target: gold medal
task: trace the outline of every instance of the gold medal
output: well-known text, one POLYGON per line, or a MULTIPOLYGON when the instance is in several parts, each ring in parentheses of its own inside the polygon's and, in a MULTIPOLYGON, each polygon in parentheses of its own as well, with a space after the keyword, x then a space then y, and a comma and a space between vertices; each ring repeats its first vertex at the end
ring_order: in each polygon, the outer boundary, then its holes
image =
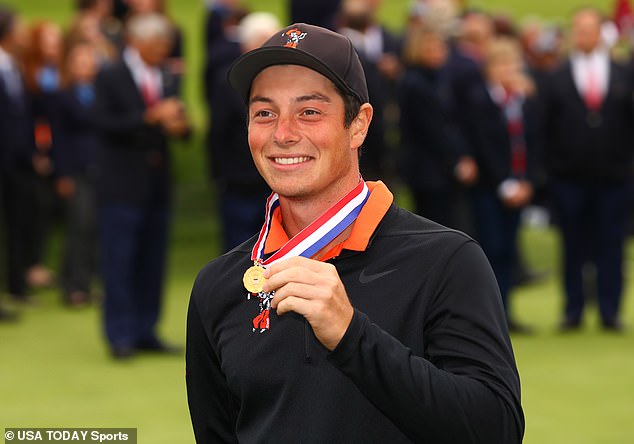
POLYGON ((247 269, 244 274, 243 278, 244 288, 251 293, 258 293, 262 292, 263 288, 263 283, 265 282, 264 273, 264 268, 259 265, 254 265, 247 269))

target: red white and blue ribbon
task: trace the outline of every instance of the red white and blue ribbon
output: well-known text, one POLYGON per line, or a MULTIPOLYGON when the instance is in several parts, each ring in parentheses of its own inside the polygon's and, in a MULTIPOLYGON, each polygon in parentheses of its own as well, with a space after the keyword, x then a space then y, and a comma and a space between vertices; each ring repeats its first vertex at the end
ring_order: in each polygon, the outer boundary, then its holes
POLYGON ((365 181, 361 180, 358 185, 338 202, 309 225, 292 238, 281 248, 267 259, 263 261, 266 240, 270 232, 274 211, 279 205, 279 197, 275 192, 267 199, 265 220, 257 240, 252 250, 251 258, 254 262, 266 267, 284 259, 299 256, 310 258, 320 251, 344 231, 355 221, 369 197, 370 193, 365 181))

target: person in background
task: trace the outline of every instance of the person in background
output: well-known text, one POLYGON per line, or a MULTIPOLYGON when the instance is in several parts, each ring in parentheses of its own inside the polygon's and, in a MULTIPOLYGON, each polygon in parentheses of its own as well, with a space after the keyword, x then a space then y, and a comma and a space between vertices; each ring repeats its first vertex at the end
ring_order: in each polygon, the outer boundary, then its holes
POLYGON ((165 68, 167 69, 177 82, 178 91, 180 92, 182 82, 182 78, 185 73, 184 48, 184 38, 183 33, 180 28, 170 17, 166 9, 165 0, 128 0, 128 13, 126 17, 126 21, 135 16, 152 13, 157 13, 163 15, 171 24, 173 31, 173 41, 170 52, 164 63, 165 68))
POLYGON ((589 281, 588 270, 596 269, 596 295, 602 327, 608 331, 620 332, 624 329, 619 313, 624 281, 623 262, 634 146, 632 99, 633 88, 631 68, 612 61, 608 50, 601 38, 602 15, 598 10, 584 6, 573 14, 570 34, 572 49, 569 56, 549 77, 543 97, 546 151, 545 156, 551 194, 562 234, 565 305, 560 326, 561 331, 577 330, 582 327, 585 298, 591 296, 583 283, 589 281))
POLYGON ((55 95, 60 87, 60 67, 64 49, 64 44, 62 28, 57 24, 48 20, 41 20, 31 25, 29 43, 24 59, 26 88, 32 102, 32 115, 35 138, 34 170, 31 179, 32 206, 31 241, 28 249, 29 261, 29 268, 27 272, 27 281, 31 287, 45 287, 52 284, 54 277, 51 271, 43 265, 43 261, 57 204, 52 179, 54 171, 53 154, 55 147, 55 134, 57 113, 55 95))
MULTIPOLYGON (((206 80, 212 86, 210 132, 208 139, 208 146, 212 176, 217 188, 222 226, 224 251, 229 251, 249 238, 262 224, 262 209, 270 192, 269 188, 256 169, 249 151, 246 125, 246 108, 241 98, 225 80, 229 65, 225 65, 224 69, 220 69, 215 78, 206 80)), ((273 32, 280 28, 278 20, 270 13, 259 12, 247 15, 240 23, 238 31, 242 52, 245 53, 260 46, 273 32)))
MULTIPOLYGON (((482 64, 488 45, 494 36, 494 24, 490 15, 482 11, 476 10, 469 10, 459 20, 452 43, 449 64, 449 72, 452 84, 453 94, 458 102, 465 99, 469 91, 475 87, 484 85, 482 64)), ((463 122, 462 127, 467 128, 469 122, 463 122)), ((457 114, 465 119, 464 113, 457 112, 457 114)))
POLYGON ((446 63, 448 58, 449 48, 442 32, 433 25, 434 20, 428 22, 410 26, 405 42, 404 57, 406 68, 400 85, 401 133, 401 144, 403 148, 402 177, 412 193, 415 206, 415 212, 448 227, 455 227, 457 223, 455 215, 455 198, 457 186, 473 184, 477 177, 477 169, 473 160, 465 151, 465 142, 452 117, 452 111, 454 106, 446 63), (471 176, 457 177, 459 171, 470 172, 471 176), (464 162, 472 163, 472 168, 464 168, 460 165, 464 162))
POLYGON ((241 6, 237 0, 213 1, 208 7, 205 25, 205 63, 203 76, 204 80, 203 85, 206 101, 211 110, 212 97, 214 93, 215 79, 226 71, 227 66, 241 54, 241 46, 239 34, 239 22, 247 15, 247 11, 241 6))
POLYGON ((97 243, 96 238, 96 207, 95 184, 97 172, 97 156, 100 140, 94 120, 95 94, 94 83, 98 68, 98 58, 93 42, 76 41, 67 51, 62 72, 62 82, 63 88, 56 96, 58 113, 57 140, 54 155, 55 162, 56 192, 65 203, 65 218, 66 238, 60 280, 64 303, 71 307, 80 307, 92 301, 91 283, 96 270, 97 243))
MULTIPOLYGON (((482 63, 486 49, 494 35, 493 21, 489 15, 482 11, 476 10, 467 10, 457 21, 450 43, 450 53, 447 68, 448 75, 451 87, 452 101, 454 105, 451 114, 466 142, 464 150, 467 154, 456 173, 460 177, 471 178, 478 175, 476 163, 473 161, 474 141, 470 139, 470 135, 474 134, 474 122, 470 120, 462 105, 467 101, 470 90, 486 88, 482 67, 482 63)), ((456 228, 474 236, 475 230, 468 190, 458 190, 456 199, 456 228)))
POLYGON ((28 176, 33 167, 32 162, 34 147, 30 105, 21 71, 21 56, 26 47, 28 38, 22 19, 10 8, 0 5, 0 141, 0 205, 0 213, 2 217, 0 237, 0 253, 3 269, 0 273, 6 280, 0 290, 0 321, 11 321, 17 319, 16 313, 8 307, 3 298, 3 293, 7 290, 12 301, 23 301, 27 299, 27 287, 25 277, 28 264, 26 254, 30 233, 29 228, 29 211, 28 176))
POLYGON ((237 11, 243 10, 239 0, 204 0, 206 11, 204 30, 204 42, 207 49, 212 47, 215 43, 226 39, 237 42, 236 30, 239 20, 234 19, 237 11))
POLYGON ((562 48, 563 40, 563 33, 557 26, 535 20, 529 20, 521 26, 518 36, 523 52, 527 69, 531 75, 535 80, 538 91, 542 89, 541 85, 546 81, 550 72, 559 66, 561 62, 563 52, 562 48))
POLYGON ((378 22, 378 12, 381 2, 377 0, 345 0, 342 5, 340 25, 337 31, 350 39, 361 58, 368 83, 369 93, 373 101, 374 117, 366 139, 361 160, 361 170, 367 178, 389 180, 395 166, 392 161, 397 148, 395 141, 398 124, 398 111, 397 82, 402 72, 402 65, 400 59, 402 41, 394 35, 378 22))
POLYGON ((122 26, 120 22, 112 17, 112 0, 78 0, 75 16, 72 20, 66 36, 66 44, 69 46, 74 46, 75 42, 90 42, 96 52, 100 66, 110 63, 118 57, 118 53, 117 48, 122 47, 122 26))
POLYGON ((479 173, 471 193, 476 236, 488 258, 496 275, 507 318, 508 328, 512 333, 531 334, 532 329, 518 321, 511 312, 509 297, 512 287, 512 274, 517 252, 520 212, 532 199, 539 154, 541 149, 539 118, 535 87, 531 79, 524 74, 522 53, 518 41, 510 37, 496 37, 488 46, 484 55, 483 68, 486 88, 476 87, 470 92, 465 107, 475 133, 471 135, 473 150, 479 173))
POLYGON ((139 351, 173 353, 179 351, 162 341, 157 335, 156 329, 160 313, 170 214, 170 163, 167 138, 185 136, 190 132, 183 102, 177 97, 178 85, 173 73, 162 65, 170 54, 174 28, 162 14, 150 13, 131 17, 126 24, 127 43, 120 61, 101 70, 96 81, 95 119, 101 132, 102 144, 98 157, 97 197, 98 201, 98 223, 101 275, 105 290, 104 311, 104 329, 112 356, 117 359, 127 359, 139 351))
POLYGON ((458 23, 460 11, 459 6, 455 0, 419 0, 412 3, 408 12, 406 24, 406 28, 415 27, 422 25, 433 25, 435 29, 447 38, 453 34, 458 23))

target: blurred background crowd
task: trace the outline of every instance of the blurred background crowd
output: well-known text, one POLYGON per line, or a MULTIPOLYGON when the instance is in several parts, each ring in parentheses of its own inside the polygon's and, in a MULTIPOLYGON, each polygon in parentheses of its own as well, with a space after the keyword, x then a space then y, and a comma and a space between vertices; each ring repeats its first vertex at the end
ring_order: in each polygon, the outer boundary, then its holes
MULTIPOLYGON (((400 32, 389 29, 379 21, 380 0, 290 0, 290 21, 322 25, 348 36, 361 56, 375 116, 362 151, 361 166, 365 180, 382 180, 395 189, 405 188, 414 212, 467 233, 480 242, 497 276, 511 332, 529 334, 533 331, 512 308, 510 295, 514 287, 543 277, 543 270, 528 269, 518 244, 518 230, 525 220, 555 225, 562 235, 561 332, 582 328, 584 307, 589 299, 597 303, 601 326, 608 331, 623 332, 620 311, 624 285, 624 250, 631 219, 634 140, 634 72, 632 62, 634 18, 629 0, 616 0, 611 16, 587 6, 572 12, 566 25, 530 18, 521 22, 473 8, 461 0, 414 0, 400 32)), ((103 306, 104 330, 113 357, 125 359, 142 350, 171 353, 179 350, 163 342, 155 332, 160 313, 170 218, 170 142, 191 136, 193 129, 181 94, 182 76, 200 75, 209 112, 205 138, 207 171, 218 198, 217 214, 222 226, 222 247, 226 252, 259 231, 268 190, 252 163, 247 142, 245 105, 225 81, 228 67, 239 55, 258 46, 285 24, 268 12, 252 11, 238 0, 205 1, 204 72, 189 73, 183 51, 183 32, 169 14, 163 0, 76 0, 74 17, 65 28, 50 20, 23 21, 19 10, 0 5, 0 279, 0 322, 19 321, 19 305, 33 303, 32 289, 57 285, 62 303, 73 309, 97 302, 103 306), (60 221, 65 230, 60 269, 52 270, 43 265, 52 225, 60 221)))

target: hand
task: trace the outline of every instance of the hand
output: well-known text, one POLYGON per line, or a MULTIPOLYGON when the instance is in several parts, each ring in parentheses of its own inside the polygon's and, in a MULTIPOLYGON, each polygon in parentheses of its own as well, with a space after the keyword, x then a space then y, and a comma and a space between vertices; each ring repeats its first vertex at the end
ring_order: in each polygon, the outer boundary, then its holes
POLYGON ((397 79, 402 71, 402 67, 400 61, 398 57, 389 53, 387 53, 382 55, 378 62, 377 66, 382 75, 387 78, 393 80, 397 79))
POLYGON ((161 100, 150 108, 146 110, 144 117, 145 122, 151 125, 158 125, 165 126, 165 123, 175 119, 183 118, 184 112, 184 106, 181 100, 174 97, 171 97, 161 100))
POLYGON ((32 163, 34 171, 40 176, 45 177, 49 176, 53 170, 53 164, 50 158, 45 154, 37 153, 32 156, 32 163))
POLYGON ((168 122, 167 121, 163 127, 164 132, 168 135, 176 137, 183 136, 191 129, 187 121, 182 119, 180 120, 175 120, 168 122))
POLYGON ((167 135, 176 137, 185 136, 189 132, 191 128, 187 116, 183 113, 176 118, 172 119, 162 122, 162 126, 163 130, 167 135))
POLYGON ((525 97, 533 96, 536 92, 536 86, 533 80, 522 72, 518 73, 510 79, 510 84, 508 87, 513 91, 525 97))
POLYGON ((182 118, 183 114, 184 116, 185 108, 184 103, 179 99, 175 97, 171 97, 164 99, 158 103, 162 106, 161 113, 161 120, 163 124, 167 121, 182 118))
POLYGON ((458 161, 455 167, 454 171, 455 175, 459 182, 465 185, 469 186, 474 184, 478 178, 478 168, 477 164, 473 158, 469 156, 462 156, 458 161))
POLYGON ((519 208, 524 206, 528 204, 532 198, 533 194, 533 189, 531 184, 528 181, 522 180, 518 182, 517 188, 513 194, 504 197, 503 200, 504 205, 511 208, 519 208))
POLYGON ((56 180, 55 185, 56 191, 59 196, 63 199, 67 199, 71 197, 75 192, 75 182, 72 178, 68 177, 61 177, 56 180))
POLYGON ((264 291, 269 292, 274 290, 275 294, 271 306, 280 315, 293 311, 303 316, 310 324, 318 340, 329 350, 333 350, 343 337, 352 319, 354 310, 349 301, 347 294, 335 267, 331 264, 301 257, 294 257, 275 264, 266 269, 264 275, 266 279, 264 286, 264 291))
POLYGON ((159 123, 166 134, 170 136, 183 136, 191 129, 185 112, 185 106, 181 100, 172 97, 165 100, 163 106, 162 115, 159 123))

